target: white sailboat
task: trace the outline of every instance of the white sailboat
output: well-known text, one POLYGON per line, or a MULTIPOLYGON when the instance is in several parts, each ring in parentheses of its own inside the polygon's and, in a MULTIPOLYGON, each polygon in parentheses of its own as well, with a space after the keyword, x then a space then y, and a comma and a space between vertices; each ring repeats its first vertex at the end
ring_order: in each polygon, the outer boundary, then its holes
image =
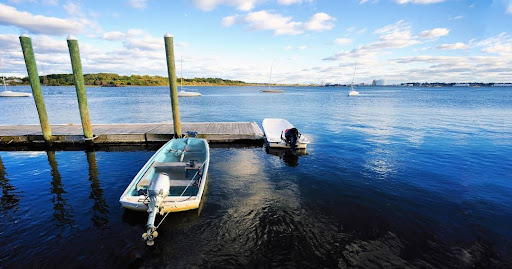
POLYGON ((268 88, 269 89, 260 90, 260 92, 267 93, 281 93, 284 91, 282 90, 272 90, 271 87, 272 68, 272 66, 271 66, 269 79, 268 88))
POLYGON ((353 86, 354 84, 355 75, 356 71, 356 66, 354 69, 353 80, 351 86, 351 90, 349 92, 348 96, 355 96, 359 95, 359 92, 355 90, 353 86))
POLYGON ((181 76, 180 91, 178 92, 178 96, 181 97, 196 97, 201 96, 201 93, 197 92, 189 92, 184 90, 183 87, 183 83, 182 66, 182 57, 181 59, 181 76))

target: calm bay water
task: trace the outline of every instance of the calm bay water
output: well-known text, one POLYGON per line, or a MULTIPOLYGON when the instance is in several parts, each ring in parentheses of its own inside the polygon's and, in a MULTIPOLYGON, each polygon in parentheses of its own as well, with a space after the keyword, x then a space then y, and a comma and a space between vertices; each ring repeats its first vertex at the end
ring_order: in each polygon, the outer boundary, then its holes
MULTIPOLYGON (((283 94, 262 94, 257 87, 194 87, 204 95, 199 98, 180 99, 181 117, 183 122, 228 121, 260 121, 268 117, 286 118, 312 141, 307 155, 298 157, 285 152, 267 152, 261 147, 231 148, 212 148, 207 194, 200 210, 169 215, 161 227, 154 247, 146 247, 141 237, 147 215, 124 211, 117 200, 133 177, 155 151, 149 150, 114 152, 59 151, 55 152, 0 152, 0 186, 2 190, 0 214, 0 267, 179 267, 290 267, 333 268, 361 267, 471 268, 475 267, 508 268, 512 266, 512 120, 512 88, 428 88, 360 87, 361 96, 347 98, 348 88, 284 88, 283 94)), ((129 87, 125 88, 88 88, 89 109, 93 123, 126 123, 171 122, 172 118, 167 87, 129 87)), ((51 124, 80 123, 75 91, 73 87, 45 87, 43 92, 51 124)), ((37 115, 32 98, 0 98, 0 124, 38 124, 37 115)), ((15 90, 30 91, 29 87, 16 87, 15 90)))

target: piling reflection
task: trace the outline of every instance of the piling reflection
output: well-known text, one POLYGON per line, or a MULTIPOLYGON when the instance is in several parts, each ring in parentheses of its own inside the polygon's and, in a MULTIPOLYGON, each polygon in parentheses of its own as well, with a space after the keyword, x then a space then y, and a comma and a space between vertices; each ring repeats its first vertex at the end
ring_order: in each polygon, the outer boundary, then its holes
POLYGON ((63 196, 66 192, 63 187, 62 178, 58 170, 58 164, 56 158, 55 151, 47 151, 47 155, 51 168, 52 179, 51 186, 52 184, 51 190, 53 207, 54 211, 54 220, 58 221, 58 226, 67 226, 65 225, 73 226, 74 222, 72 212, 72 208, 67 204, 67 200, 63 196))
POLYGON ((19 202, 20 200, 19 193, 15 187, 11 185, 7 177, 7 174, 0 155, 0 186, 2 190, 2 195, 0 198, 0 203, 2 214, 3 216, 5 212, 12 210, 15 212, 19 210, 19 202))
POLYGON ((299 157, 304 155, 308 155, 306 149, 297 149, 293 151, 289 149, 279 149, 267 147, 265 149, 266 153, 271 154, 277 156, 281 159, 282 159, 285 164, 286 165, 292 167, 297 167, 299 164, 299 157))
POLYGON ((107 229, 109 221, 108 218, 109 208, 103 195, 103 190, 101 186, 100 182, 98 178, 99 172, 97 167, 96 156, 94 151, 86 151, 87 159, 89 167, 89 180, 91 183, 91 190, 89 198, 93 200, 93 205, 92 209, 93 213, 91 220, 94 226, 99 229, 102 230, 107 229))

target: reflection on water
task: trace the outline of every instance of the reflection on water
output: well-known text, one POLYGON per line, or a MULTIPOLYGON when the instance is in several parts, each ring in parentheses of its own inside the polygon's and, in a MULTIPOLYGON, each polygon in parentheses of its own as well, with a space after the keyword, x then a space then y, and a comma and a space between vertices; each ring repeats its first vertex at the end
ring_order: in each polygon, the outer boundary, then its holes
POLYGON ((13 186, 9 182, 1 156, 0 157, 0 186, 2 190, 2 195, 0 199, 0 203, 2 214, 2 216, 8 215, 8 211, 12 210, 13 213, 19 210, 19 203, 20 199, 19 194, 20 192, 13 186))
POLYGON ((74 223, 73 217, 73 209, 68 204, 67 199, 62 196, 67 192, 64 189, 62 182, 62 178, 59 172, 58 168, 58 164, 56 158, 55 151, 47 151, 47 157, 51 167, 51 172, 52 178, 51 185, 52 185, 51 189, 52 196, 51 200, 53 204, 54 218, 57 222, 57 226, 68 226, 73 227, 74 223))
POLYGON ((103 196, 103 190, 99 181, 98 176, 99 172, 98 171, 95 152, 91 151, 86 151, 88 166, 89 164, 89 180, 91 183, 91 191, 88 197, 93 200, 93 204, 92 208, 93 214, 91 217, 91 221, 95 227, 101 230, 107 229, 109 221, 108 218, 108 206, 103 196))
POLYGON ((265 149, 266 153, 271 154, 277 156, 281 159, 282 159, 285 164, 286 165, 292 167, 297 167, 299 164, 299 157, 301 156, 308 155, 307 150, 305 149, 295 149, 297 150, 293 151, 290 149, 286 149, 272 148, 267 146, 265 149))

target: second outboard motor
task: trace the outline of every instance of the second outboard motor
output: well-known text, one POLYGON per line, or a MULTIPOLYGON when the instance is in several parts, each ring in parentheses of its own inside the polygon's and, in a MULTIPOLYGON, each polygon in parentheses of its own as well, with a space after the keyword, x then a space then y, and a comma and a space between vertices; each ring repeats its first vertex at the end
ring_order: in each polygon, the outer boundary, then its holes
POLYGON ((296 149, 296 144, 299 137, 299 131, 295 128, 290 128, 292 129, 288 129, 285 131, 285 135, 286 143, 289 144, 291 149, 294 150, 296 149))

